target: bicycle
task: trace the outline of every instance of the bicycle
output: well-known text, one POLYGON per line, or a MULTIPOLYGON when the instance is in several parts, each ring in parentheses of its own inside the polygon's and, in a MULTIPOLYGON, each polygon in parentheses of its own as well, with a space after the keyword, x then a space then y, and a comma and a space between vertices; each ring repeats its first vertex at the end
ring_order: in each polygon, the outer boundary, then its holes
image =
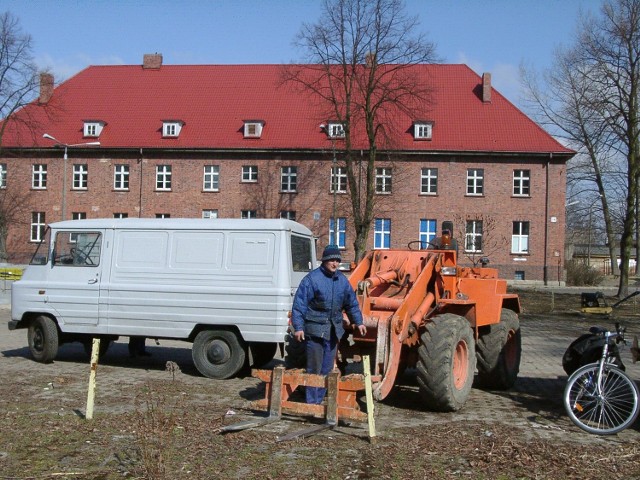
POLYGON ((633 424, 638 416, 640 408, 638 398, 640 394, 636 383, 622 369, 614 364, 617 360, 612 351, 617 352, 616 344, 626 343, 624 339, 625 328, 616 323, 616 331, 612 332, 602 327, 590 327, 590 333, 604 338, 601 356, 597 362, 589 363, 579 368, 568 378, 563 397, 564 406, 572 422, 582 429, 592 434, 607 435, 618 433, 633 424))

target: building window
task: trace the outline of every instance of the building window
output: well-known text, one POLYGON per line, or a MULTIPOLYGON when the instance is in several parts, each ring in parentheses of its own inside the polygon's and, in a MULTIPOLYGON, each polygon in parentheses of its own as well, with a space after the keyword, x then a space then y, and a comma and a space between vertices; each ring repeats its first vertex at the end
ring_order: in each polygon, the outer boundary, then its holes
POLYGON ((437 230, 437 224, 436 219, 421 219, 420 222, 419 238, 420 242, 420 248, 424 249, 428 248, 430 242, 432 242, 436 236, 437 230))
POLYGON ((514 276, 514 280, 519 280, 524 281, 525 279, 525 272, 521 270, 516 270, 514 276))
MULTIPOLYGON (((85 219, 88 217, 87 216, 86 212, 72 212, 72 220, 78 220, 85 219)), ((78 233, 71 233, 69 237, 69 241, 73 243, 77 243, 77 239, 78 233)))
POLYGON ((381 194, 390 194, 392 191, 392 169, 388 167, 377 167, 376 170, 376 193, 381 194))
POLYGON ((7 182, 6 184, 7 174, 7 165, 3 163, 0 163, 0 188, 6 188, 7 182))
POLYGON ((260 138, 264 123, 260 121, 245 121, 244 126, 244 138, 260 138))
POLYGON ((344 138, 345 136, 345 130, 344 125, 340 123, 330 122, 328 125, 327 132, 329 137, 334 138, 344 138))
POLYGON ((293 166, 289 166, 281 168, 281 192, 296 192, 297 186, 297 167, 293 166))
POLYGON ((250 182, 254 183, 258 181, 258 167, 256 166, 242 166, 242 182, 250 182))
POLYGON ((113 218, 120 219, 128 218, 128 213, 114 213, 113 216, 113 218))
POLYGON ((177 121, 163 121, 163 137, 177 137, 180 135, 181 129, 183 125, 183 122, 177 121))
POLYGON ((244 219, 250 219, 257 218, 257 212, 254 210, 241 210, 241 218, 244 219))
POLYGON ((391 219, 387 218, 376 218, 374 222, 374 249, 390 249, 391 231, 391 219))
POLYGON ((521 254, 529 252, 528 246, 529 232, 529 222, 523 221, 513 221, 512 240, 512 246, 511 253, 521 254))
POLYGON ((99 137, 103 128, 105 124, 104 122, 96 121, 85 121, 83 129, 83 137, 99 137))
POLYGON ((296 212, 292 210, 283 210, 281 211, 280 212, 280 218, 282 219, 286 219, 294 221, 296 221, 296 212))
POLYGON ((347 187, 347 176, 345 167, 331 167, 331 182, 330 189, 331 193, 346 193, 347 187))
POLYGON ((216 209, 210 209, 208 210, 203 210, 202 213, 202 218, 205 219, 214 219, 218 218, 218 210, 216 209))
POLYGON ((414 139, 419 140, 431 140, 432 136, 432 122, 414 122, 414 139))
POLYGON ((421 194, 428 195, 433 195, 437 194, 438 178, 438 168, 421 168, 421 194))
POLYGON ((212 191, 216 192, 219 191, 219 165, 204 165, 203 190, 206 191, 212 191))
POLYGON ((171 190, 171 178, 172 174, 170 165, 157 165, 156 168, 156 190, 169 191, 171 190))
POLYGON ((482 252, 482 220, 468 220, 466 223, 465 248, 465 252, 471 253, 475 253, 482 252))
POLYGON ((330 222, 329 241, 330 244, 336 245, 340 248, 346 248, 346 217, 337 217, 337 236, 336 238, 335 223, 334 218, 330 218, 330 222))
POLYGON ((483 195, 484 169, 467 169, 467 195, 483 195))
POLYGON ((86 164, 73 164, 73 189, 80 190, 86 190, 88 181, 88 169, 86 164))
POLYGON ((30 239, 33 242, 38 242, 42 240, 44 236, 46 226, 45 219, 45 212, 32 212, 31 218, 30 239))
POLYGON ((530 196, 530 170, 514 170, 513 175, 513 196, 530 196))
POLYGON ((47 164, 34 164, 32 167, 32 189, 46 189, 47 185, 47 164))
POLYGON ((170 218, 170 214, 168 213, 156 213, 155 216, 155 218, 162 219, 170 218))
POLYGON ((129 165, 120 164, 114 166, 114 190, 129 190, 129 165))

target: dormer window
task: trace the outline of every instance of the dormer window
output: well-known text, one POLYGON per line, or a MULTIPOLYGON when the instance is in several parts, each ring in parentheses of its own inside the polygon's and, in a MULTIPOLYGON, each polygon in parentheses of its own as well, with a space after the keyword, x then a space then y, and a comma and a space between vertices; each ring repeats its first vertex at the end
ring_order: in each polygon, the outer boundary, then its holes
POLYGON ((264 124, 264 122, 260 120, 244 120, 244 138, 260 138, 264 124))
POLYGON ((163 137, 178 137, 182 128, 184 124, 182 121, 170 120, 164 120, 163 123, 163 137))
POLYGON ((343 138, 345 137, 345 133, 344 124, 335 122, 330 122, 328 123, 327 132, 328 136, 332 138, 343 138))
POLYGON ((414 124, 414 140, 432 140, 432 134, 433 122, 425 121, 415 121, 414 124))
POLYGON ((106 122, 90 120, 92 121, 84 120, 83 135, 85 137, 95 137, 93 138, 99 137, 104 126, 106 122))

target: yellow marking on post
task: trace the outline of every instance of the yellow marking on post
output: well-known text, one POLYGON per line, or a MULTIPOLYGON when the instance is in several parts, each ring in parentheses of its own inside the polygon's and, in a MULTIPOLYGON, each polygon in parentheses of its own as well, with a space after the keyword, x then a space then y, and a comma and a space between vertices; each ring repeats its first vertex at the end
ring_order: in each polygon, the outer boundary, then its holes
POLYGON ((96 379, 96 375, 98 364, 100 344, 100 338, 94 338, 92 343, 89 384, 88 391, 85 419, 90 420, 93 418, 96 379))

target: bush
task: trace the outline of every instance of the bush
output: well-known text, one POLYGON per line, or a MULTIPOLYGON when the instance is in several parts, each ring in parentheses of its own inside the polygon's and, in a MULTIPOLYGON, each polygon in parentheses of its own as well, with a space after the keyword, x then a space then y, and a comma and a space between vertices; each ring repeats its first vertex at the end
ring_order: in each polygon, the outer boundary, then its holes
POLYGON ((593 267, 588 265, 584 261, 572 260, 565 263, 567 275, 566 280, 567 285, 574 286, 595 286, 600 284, 604 277, 604 273, 593 267))

